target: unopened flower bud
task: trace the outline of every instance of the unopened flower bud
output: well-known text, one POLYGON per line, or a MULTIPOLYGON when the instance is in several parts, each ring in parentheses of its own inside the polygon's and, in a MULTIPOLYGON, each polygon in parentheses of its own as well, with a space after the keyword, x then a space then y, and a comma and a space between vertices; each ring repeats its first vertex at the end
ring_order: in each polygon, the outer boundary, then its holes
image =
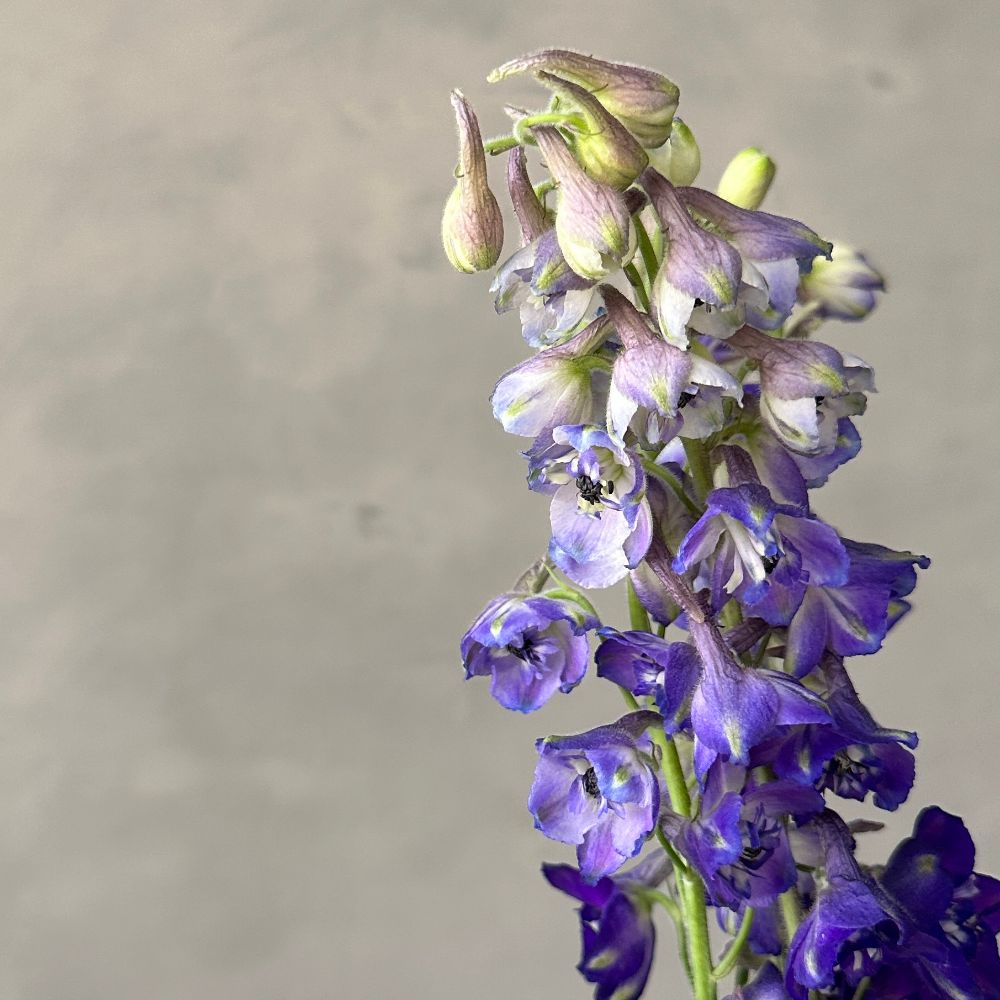
POLYGON ((884 291, 885 286, 883 277, 868 261, 864 255, 850 247, 842 244, 834 244, 831 260, 818 259, 814 261, 812 270, 802 277, 800 287, 803 300, 808 303, 816 303, 817 315, 851 321, 863 319, 876 306, 876 292, 884 291))
POLYGON ((442 239, 445 252, 452 265, 461 272, 470 273, 491 268, 499 258, 503 243, 503 223, 500 208, 488 185, 486 162, 479 125, 473 110, 462 94, 456 90, 451 94, 459 131, 460 155, 456 185, 445 205, 442 221, 442 239))
POLYGON ((550 126, 539 126, 532 130, 551 173, 559 185, 559 201, 555 225, 559 246, 568 264, 577 275, 592 280, 599 280, 618 268, 633 252, 634 246, 630 241, 630 218, 627 203, 620 192, 589 177, 577 162, 558 131, 550 126))
POLYGON ((669 180, 676 186, 686 186, 692 184, 698 175, 701 164, 700 148, 690 128, 679 118, 675 117, 670 135, 666 143, 650 153, 650 165, 669 180))
POLYGON ((733 204, 745 209, 754 210, 762 203, 775 176, 776 166, 769 156, 756 147, 750 147, 743 150, 732 159, 726 168, 718 185, 717 192, 720 197, 733 204))
POLYGON ((609 62, 569 50, 549 49, 509 61, 489 74, 488 80, 493 83, 520 72, 545 70, 586 89, 647 148, 661 146, 670 134, 673 116, 678 104, 679 90, 669 79, 651 70, 627 64, 609 62))
POLYGON ((527 172, 525 150, 520 146, 516 146, 510 150, 507 167, 507 186, 512 205, 521 229, 523 238, 522 246, 536 239, 551 226, 545 208, 537 196, 527 172))
POLYGON ((538 73, 539 80, 564 100, 574 106, 583 123, 581 128, 571 130, 570 141, 575 156, 588 175, 596 181, 624 191, 647 166, 648 156, 642 147, 623 125, 603 107, 599 100, 586 89, 552 74, 543 71, 538 73))

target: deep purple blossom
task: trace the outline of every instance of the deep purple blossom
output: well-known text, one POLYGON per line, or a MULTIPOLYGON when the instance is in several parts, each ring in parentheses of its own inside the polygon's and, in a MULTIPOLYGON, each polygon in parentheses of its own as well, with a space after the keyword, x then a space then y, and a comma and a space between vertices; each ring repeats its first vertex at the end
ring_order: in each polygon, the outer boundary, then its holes
POLYGON ((898 844, 879 880, 884 889, 913 922, 918 931, 886 955, 886 966, 878 971, 872 982, 874 994, 887 1000, 904 1000, 910 996, 991 1000, 1000 997, 1000 960, 995 937, 1000 929, 1000 882, 974 871, 975 846, 961 819, 935 806, 924 809, 915 820, 913 835, 898 844))
POLYGON ((577 857, 582 877, 591 882, 612 873, 637 854, 654 827, 659 812, 660 794, 656 765, 642 736, 646 729, 661 722, 654 712, 635 712, 611 724, 573 736, 551 737, 537 741, 539 757, 528 803, 538 829, 549 838, 577 846, 577 857))
MULTIPOLYGON (((766 596, 772 579, 791 585, 807 581, 820 585, 841 585, 847 582, 848 555, 836 531, 801 508, 776 502, 754 473, 754 478, 713 490, 706 499, 706 511, 682 541, 673 566, 679 573, 697 568, 696 585, 705 585, 711 590, 713 606, 719 608, 733 595, 755 614, 754 605, 766 596)), ((746 455, 740 449, 726 448, 727 454, 746 455)))
POLYGON ((879 649, 888 631, 910 607, 904 599, 916 585, 916 567, 925 568, 931 563, 927 557, 905 552, 898 552, 879 545, 842 539, 850 563, 846 582, 838 586, 799 582, 788 585, 773 580, 765 597, 753 605, 753 613, 776 626, 788 626, 785 665, 800 678, 818 665, 827 651, 842 657, 874 653, 879 649))
POLYGON ((587 981, 595 984, 594 1000, 635 1000, 643 993, 652 963, 656 937, 649 899, 642 891, 659 885, 670 868, 662 851, 657 851, 628 871, 590 883, 571 865, 543 864, 542 872, 551 885, 581 902, 579 910, 582 941, 582 954, 577 969, 587 981))
POLYGON ((703 880, 714 904, 738 910, 744 906, 760 909, 771 905, 785 891, 797 883, 798 873, 787 835, 786 822, 789 817, 803 817, 820 812, 824 807, 822 796, 815 790, 788 782, 777 781, 761 785, 748 779, 746 769, 715 761, 706 778, 698 817, 689 821, 670 813, 665 814, 661 825, 703 880))
POLYGON ((769 745, 761 748, 759 761, 769 763, 780 777, 830 790, 841 797, 863 801, 870 792, 876 806, 893 811, 906 799, 913 784, 915 769, 912 751, 918 744, 917 733, 880 727, 860 701, 841 660, 827 656, 815 675, 826 687, 824 699, 833 721, 828 725, 794 727, 779 736, 769 745))
POLYGON ((806 989, 832 986, 841 956, 850 952, 848 942, 857 932, 870 931, 881 941, 894 943, 904 929, 897 911, 872 879, 862 872, 853 855, 853 840, 845 823, 836 813, 827 810, 813 821, 820 839, 825 876, 819 883, 813 905, 796 932, 789 946, 785 986, 796 1000, 805 1000, 806 989))
POLYGON ((751 749, 774 734, 777 727, 805 723, 825 723, 831 719, 821 699, 790 677, 774 670, 747 667, 734 656, 716 627, 708 622, 688 621, 693 643, 671 643, 643 633, 603 633, 604 639, 597 653, 598 673, 638 693, 652 693, 663 714, 665 730, 671 733, 684 725, 689 716, 695 743, 694 760, 696 774, 702 779, 716 758, 747 765, 751 749))
POLYGON ((568 692, 580 682, 586 670, 589 654, 586 632, 599 626, 595 610, 581 595, 558 588, 541 590, 549 576, 542 564, 537 564, 521 578, 515 589, 499 596, 489 603, 463 637, 460 648, 468 677, 491 676, 491 694, 505 708, 526 712, 537 710, 557 691, 568 692))

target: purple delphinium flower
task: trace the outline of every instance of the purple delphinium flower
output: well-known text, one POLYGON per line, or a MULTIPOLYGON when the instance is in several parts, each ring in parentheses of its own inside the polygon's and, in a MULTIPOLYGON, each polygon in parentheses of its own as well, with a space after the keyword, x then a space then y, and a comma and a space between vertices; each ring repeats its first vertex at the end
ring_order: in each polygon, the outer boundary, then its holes
POLYGON ((809 274, 803 276, 800 286, 800 298, 813 309, 812 315, 819 319, 834 318, 849 321, 857 321, 866 317, 875 307, 877 300, 876 293, 885 290, 884 279, 861 252, 841 243, 835 243, 830 260, 818 260, 809 274))
POLYGON ((785 986, 796 1000, 805 1000, 807 989, 833 986, 839 962, 850 951, 848 941, 856 932, 873 931, 879 941, 894 943, 904 929, 896 909, 876 883, 862 872, 853 855, 853 839, 844 821, 834 812, 826 810, 813 821, 822 849, 824 877, 819 879, 814 903, 796 932, 789 946, 785 986))
POLYGON ((499 267, 491 287, 497 314, 518 308, 524 338, 530 346, 537 348, 547 347, 564 341, 581 322, 592 317, 599 302, 593 281, 580 277, 568 265, 559 246, 554 228, 549 228, 515 253, 499 267))
POLYGON ((673 185, 653 168, 643 173, 640 179, 663 226, 669 233, 669 244, 651 290, 650 302, 661 331, 667 340, 679 347, 686 348, 688 343, 687 326, 696 302, 720 309, 732 309, 735 305, 742 272, 742 261, 739 253, 724 239, 698 225, 690 216, 673 185))
POLYGON ((768 762, 780 777, 830 790, 841 797, 862 801, 871 792, 875 806, 893 811, 906 799, 913 784, 915 768, 912 752, 918 742, 917 733, 880 727, 859 699, 841 660, 828 655, 813 676, 826 687, 824 699, 832 717, 830 725, 794 727, 760 748, 760 763, 768 762))
POLYGON ((591 423, 603 417, 607 407, 608 382, 611 371, 611 361, 600 353, 600 349, 612 331, 607 316, 600 316, 563 344, 546 349, 529 358, 507 372, 498 380, 491 399, 494 414, 508 432, 533 438, 558 425, 591 423))
POLYGON ((785 891, 797 883, 798 874, 788 839, 786 821, 788 817, 803 817, 820 812, 824 807, 822 796, 813 789, 778 780, 761 785, 748 778, 746 769, 716 761, 707 773, 698 816, 690 821, 667 811, 661 822, 663 829, 702 878, 714 904, 737 910, 746 905, 757 909, 769 906, 785 891))
POLYGON ((749 293, 739 295, 745 303, 745 322, 761 330, 777 329, 784 321, 794 306, 801 273, 808 271, 816 257, 830 255, 833 246, 803 224, 792 219, 756 210, 743 209, 703 189, 691 187, 677 188, 677 194, 695 220, 732 244, 743 260, 744 281, 749 293))
POLYGON ((537 828, 549 838, 577 846, 578 863, 583 878, 591 882, 616 871, 626 861, 637 854, 653 829, 659 812, 660 794, 656 765, 642 736, 648 727, 661 724, 658 713, 637 711, 613 723, 575 736, 549 737, 536 742, 539 758, 528 802, 537 828))
POLYGON ((850 562, 847 580, 843 585, 835 586, 799 582, 789 585, 773 580, 765 597, 753 605, 753 613, 775 626, 787 625, 785 666, 798 677, 806 675, 820 662, 827 650, 841 657, 874 653, 880 648, 888 631, 910 607, 904 599, 915 588, 917 567, 926 568, 931 563, 927 557, 889 549, 883 546, 842 539, 850 562))
POLYGON ((836 447, 840 419, 863 412, 866 404, 865 391, 874 391, 873 371, 863 360, 839 352, 825 344, 808 341, 793 341, 766 335, 746 325, 726 343, 757 364, 760 381, 759 413, 766 427, 791 451, 808 457, 828 454, 836 447))
POLYGON ((531 128, 551 174, 558 183, 559 201, 555 224, 555 231, 562 254, 570 268, 583 279, 600 280, 619 268, 634 251, 635 243, 627 200, 618 190, 592 179, 577 162, 559 131, 551 126, 542 125, 531 128))
POLYGON ((694 766, 700 780, 717 758, 747 765, 752 748, 774 734, 776 727, 806 723, 829 723, 830 717, 820 698, 789 676, 770 669, 745 667, 727 646, 716 626, 709 622, 688 621, 692 643, 671 643, 644 633, 602 633, 605 638, 597 652, 598 673, 638 693, 652 693, 662 710, 666 732, 676 731, 689 716, 694 739, 694 766))
POLYGON ((599 630, 602 641, 595 654, 598 676, 612 681, 638 697, 652 696, 661 713, 665 732, 670 736, 689 723, 690 695, 700 676, 700 662, 694 648, 687 642, 668 642, 645 631, 618 632, 610 627, 599 630))
POLYGON ((590 884, 578 870, 568 865, 543 864, 542 872, 551 885, 581 902, 579 910, 582 940, 581 959, 576 968, 587 981, 595 984, 594 1000, 637 1000, 644 990, 652 964, 656 937, 649 900, 643 891, 659 884, 670 869, 662 850, 650 855, 632 869, 613 878, 606 876, 590 884))
POLYGON ((910 996, 991 1000, 1000 997, 1000 959, 995 938, 1000 928, 1000 881, 974 872, 975 846, 961 819, 935 806, 924 809, 915 820, 913 835, 898 844, 878 882, 918 928, 900 947, 888 953, 886 964, 872 979, 873 994, 886 1000, 904 1000, 910 996))
POLYGON ((513 590, 499 596, 489 603, 463 637, 460 647, 467 677, 492 676, 491 694, 503 707, 529 713, 541 707, 557 691, 568 692, 581 681, 586 670, 589 654, 586 632, 599 626, 596 612, 583 596, 558 587, 542 591, 549 574, 540 561, 524 575, 513 590))
MULTIPOLYGON (((741 386, 732 375, 720 366, 690 351, 685 351, 663 340, 628 300, 615 289, 606 285, 600 288, 611 320, 624 346, 614 363, 608 406, 609 426, 621 440, 629 428, 633 427, 641 439, 652 445, 664 444, 682 431, 687 438, 717 429, 713 420, 702 426, 691 426, 695 421, 686 418, 688 404, 702 395, 720 403, 715 408, 720 426, 722 414, 721 397, 728 396, 739 402, 742 396, 741 386)), ((696 407, 692 412, 704 417, 703 407, 696 407)))
POLYGON ((618 444, 604 427, 593 425, 560 426, 539 437, 526 454, 529 464, 529 487, 552 495, 550 518, 552 532, 549 553, 554 563, 580 586, 600 588, 614 584, 639 563, 647 551, 652 535, 652 520, 645 494, 646 476, 637 453, 618 444))
POLYGON ((787 584, 809 581, 818 585, 842 585, 847 581, 848 555, 836 531, 798 506, 777 503, 760 481, 749 457, 742 449, 726 446, 719 450, 724 454, 731 486, 714 489, 706 499, 706 511, 680 544, 673 566, 680 573, 699 567, 696 583, 710 587, 714 608, 720 608, 732 594, 754 614, 754 605, 766 595, 772 578, 787 584))

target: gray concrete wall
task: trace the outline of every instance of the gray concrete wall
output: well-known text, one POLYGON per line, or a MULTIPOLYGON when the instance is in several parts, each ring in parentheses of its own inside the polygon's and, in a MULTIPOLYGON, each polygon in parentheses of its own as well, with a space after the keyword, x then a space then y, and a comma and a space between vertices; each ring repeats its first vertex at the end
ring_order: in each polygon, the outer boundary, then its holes
MULTIPOLYGON (((493 316, 485 278, 454 275, 438 250, 438 219, 455 157, 449 88, 463 86, 490 132, 503 128, 501 102, 528 98, 525 84, 488 88, 486 71, 523 50, 559 43, 656 66, 681 84, 683 113, 701 139, 709 185, 734 150, 761 142, 781 164, 770 207, 867 248, 891 278, 891 294, 869 324, 832 330, 834 343, 873 362, 881 387, 861 425, 866 449, 825 491, 818 509, 851 536, 929 552, 936 562, 918 590, 918 608, 876 659, 855 662, 857 683, 881 721, 921 731, 918 791, 865 853, 881 857, 925 802, 964 814, 980 841, 980 867, 1000 871, 1000 804, 995 793, 998 452, 997 332, 997 7, 978 3, 639 2, 623 7, 584 4, 217 0, 169 3, 9 0, 0 12, 0 441, 2 544, 0 655, 0 996, 13 1000, 320 1000, 584 997, 572 907, 538 879, 538 862, 570 855, 534 832, 524 807, 536 735, 589 727, 619 710, 615 695, 593 682, 528 719, 501 712, 481 684, 462 684, 456 640, 483 603, 512 580, 546 542, 546 505, 524 489, 517 442, 493 423, 486 400, 496 375, 525 354, 513 319, 493 316)), ((664 933, 666 963, 648 995, 672 997, 672 944, 664 933)), ((619 594, 600 604, 613 617, 619 594)))

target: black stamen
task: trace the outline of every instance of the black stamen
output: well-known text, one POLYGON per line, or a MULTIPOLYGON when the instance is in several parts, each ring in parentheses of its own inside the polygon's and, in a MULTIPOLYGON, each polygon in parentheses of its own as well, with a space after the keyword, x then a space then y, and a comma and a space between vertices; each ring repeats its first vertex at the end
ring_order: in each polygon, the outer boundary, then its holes
POLYGON ((765 574, 769 575, 775 568, 781 556, 773 555, 775 556, 766 556, 762 558, 762 562, 765 574))
POLYGON ((582 474, 576 477, 575 483, 581 498, 590 503, 599 503, 601 500, 603 489, 601 482, 592 480, 587 476, 582 474))
POLYGON ((741 859, 748 862, 751 862, 757 859, 760 855, 764 853, 765 849, 760 846, 748 846, 741 853, 741 859))
POLYGON ((523 646, 518 646, 511 643, 506 646, 507 651, 519 659, 527 663, 533 663, 535 656, 530 642, 525 642, 523 646))
POLYGON ((685 407, 695 398, 695 394, 684 391, 679 396, 677 404, 677 409, 679 410, 685 407))
POLYGON ((600 791, 598 785, 595 769, 591 766, 583 775, 584 790, 589 796, 596 797, 600 797, 600 791))

